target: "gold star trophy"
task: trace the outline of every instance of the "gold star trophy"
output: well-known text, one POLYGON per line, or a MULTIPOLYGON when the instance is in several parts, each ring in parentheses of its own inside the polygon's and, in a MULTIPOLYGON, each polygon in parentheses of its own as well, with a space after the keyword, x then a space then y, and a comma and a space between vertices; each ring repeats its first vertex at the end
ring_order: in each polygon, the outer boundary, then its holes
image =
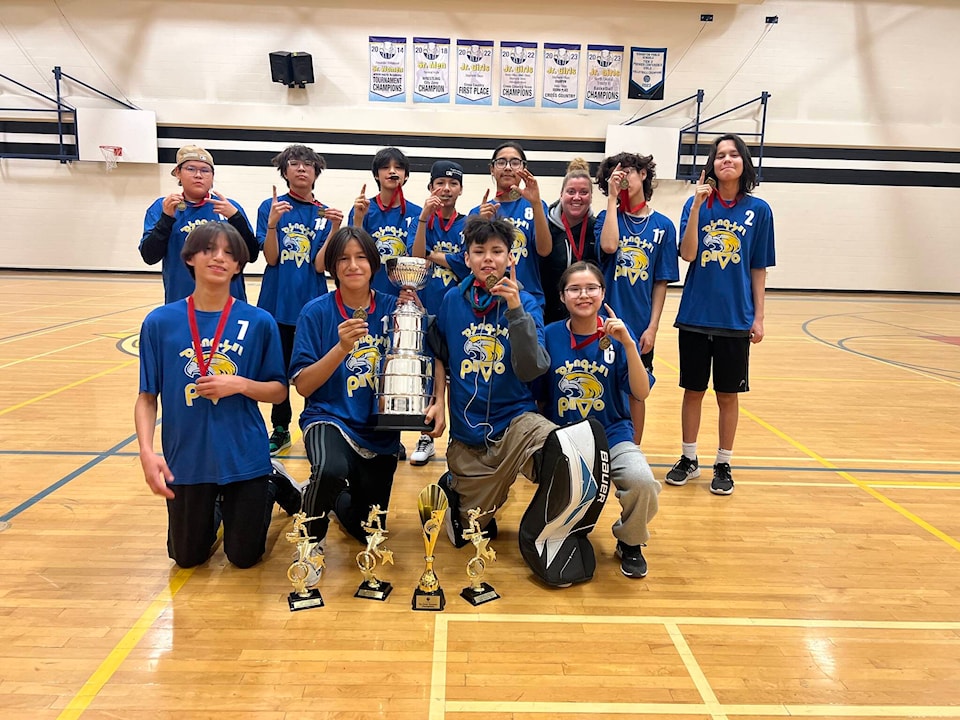
POLYGON ((467 511, 469 527, 463 531, 463 538, 473 543, 475 550, 475 556, 468 561, 466 568, 467 577, 471 580, 471 585, 462 589, 461 596, 471 604, 477 606, 500 598, 499 594, 487 583, 482 581, 487 561, 496 561, 496 552, 488 546, 489 541, 484 532, 480 527, 478 519, 484 513, 478 507, 467 511))
POLYGON ((293 516, 294 522, 293 529, 285 535, 287 541, 297 545, 293 563, 288 567, 287 576, 295 590, 288 595, 289 611, 294 611, 325 606, 319 590, 315 586, 319 580, 325 565, 323 552, 316 540, 316 537, 308 534, 306 523, 318 519, 323 516, 307 518, 306 513, 300 512, 293 516))
POLYGON ((423 530, 426 565, 412 599, 413 610, 442 611, 445 605, 444 593, 433 568, 434 560, 434 549, 443 525, 444 516, 448 508, 448 499, 438 484, 432 484, 422 489, 418 497, 418 508, 423 530))
POLYGON ((382 564, 394 564, 392 551, 380 546, 386 541, 387 530, 382 526, 381 516, 385 516, 387 511, 381 510, 379 504, 371 505, 367 520, 360 525, 367 534, 367 547, 356 556, 356 562, 364 578, 353 597, 385 601, 392 590, 392 586, 389 582, 378 580, 375 576, 373 571, 379 558, 382 564))

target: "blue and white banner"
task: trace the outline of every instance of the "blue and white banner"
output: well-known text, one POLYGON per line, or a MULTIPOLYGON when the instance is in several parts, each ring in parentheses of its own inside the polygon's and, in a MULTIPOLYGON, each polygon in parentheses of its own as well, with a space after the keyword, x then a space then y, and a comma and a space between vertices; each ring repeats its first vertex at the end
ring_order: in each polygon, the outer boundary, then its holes
POLYGON ((664 93, 667 48, 643 48, 631 47, 631 56, 630 79, 628 89, 628 97, 632 99, 655 100, 663 100, 664 93))
POLYGON ((579 80, 581 45, 575 44, 545 43, 543 54, 543 75, 541 107, 577 109, 579 102, 579 80))
POLYGON ((456 104, 471 105, 492 105, 492 89, 493 41, 471 40, 457 39, 457 83, 456 104))
POLYGON ((450 38, 433 38, 413 37, 414 64, 415 64, 413 97, 414 103, 449 103, 450 95, 450 38))
POLYGON ((624 54, 624 46, 602 45, 589 44, 587 50, 587 74, 584 109, 619 110, 620 106, 622 81, 622 69, 624 54))
POLYGON ((406 37, 369 36, 370 65, 370 77, 369 100, 379 102, 397 102, 402 103, 406 101, 406 65, 405 61, 406 37))
POLYGON ((537 43, 523 42, 500 42, 500 93, 499 106, 508 106, 533 107, 535 103, 535 88, 537 49, 537 43))

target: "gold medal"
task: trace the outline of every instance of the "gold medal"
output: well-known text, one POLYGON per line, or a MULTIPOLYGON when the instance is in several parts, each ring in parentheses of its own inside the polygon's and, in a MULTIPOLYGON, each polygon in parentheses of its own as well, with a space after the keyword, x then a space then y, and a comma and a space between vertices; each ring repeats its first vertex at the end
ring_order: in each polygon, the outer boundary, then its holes
POLYGON ((621 190, 625 190, 629 189, 629 179, 625 176, 623 177, 622 177, 620 181, 619 186, 621 190))
POLYGON ((717 185, 717 184, 716 180, 712 177, 707 177, 705 181, 705 183, 713 189, 716 189, 717 185))
POLYGON ((176 209, 179 211, 183 211, 186 209, 187 205, 185 201, 182 201, 177 204, 176 209))
POLYGON ((493 287, 498 283, 500 279, 494 274, 492 274, 487 277, 485 281, 485 285, 488 290, 492 290, 493 287))
POLYGON ((521 192, 518 190, 520 189, 512 188, 507 195, 508 200, 512 202, 518 200, 521 196, 521 192))
POLYGON ((326 212, 326 208, 318 206, 317 213, 317 217, 321 219, 325 217, 326 212))
POLYGON ((605 350, 609 349, 613 343, 608 335, 603 335, 599 340, 599 345, 600 349, 605 350))
POLYGON ((353 316, 354 319, 367 320, 368 314, 365 309, 359 308, 354 311, 353 316))

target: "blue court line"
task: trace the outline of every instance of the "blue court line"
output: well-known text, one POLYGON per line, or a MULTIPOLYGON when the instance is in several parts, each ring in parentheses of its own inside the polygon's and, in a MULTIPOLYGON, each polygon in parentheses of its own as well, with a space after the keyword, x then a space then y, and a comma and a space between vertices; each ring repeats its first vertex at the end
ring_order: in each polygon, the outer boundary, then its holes
POLYGON ((144 308, 155 307, 159 303, 151 303, 132 307, 82 319, 56 324, 42 328, 38 328, 4 337, 0 337, 0 341, 4 341, 62 327, 79 324, 94 320, 105 318, 110 316, 144 308))
MULTIPOLYGON (((108 450, 98 454, 91 460, 25 501, 6 513, 0 516, 0 522, 6 522, 34 505, 88 470, 109 458, 117 456, 119 449, 136 440, 137 436, 133 434, 108 450)), ((67 455, 72 455, 80 453, 61 453, 67 455)))

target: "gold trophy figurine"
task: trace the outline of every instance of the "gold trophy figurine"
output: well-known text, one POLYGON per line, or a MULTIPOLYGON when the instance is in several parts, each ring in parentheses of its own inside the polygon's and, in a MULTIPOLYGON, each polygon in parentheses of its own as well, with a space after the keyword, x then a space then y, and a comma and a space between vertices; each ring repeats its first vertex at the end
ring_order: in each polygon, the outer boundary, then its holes
POLYGON ((467 575, 472 584, 462 590, 461 596, 471 604, 477 606, 500 598, 499 594, 487 583, 482 581, 487 561, 496 561, 496 552, 488 546, 489 541, 484 532, 480 527, 478 519, 483 513, 480 507, 467 510, 469 527, 463 531, 463 538, 473 543, 475 550, 475 556, 468 561, 466 569, 467 575))
POLYGON ((285 535, 287 541, 297 545, 293 563, 288 567, 287 576, 295 590, 288 595, 289 611, 294 611, 325 606, 318 588, 314 587, 319 580, 325 565, 323 552, 314 536, 309 535, 306 526, 307 522, 318 519, 324 516, 307 518, 306 513, 300 512, 293 516, 294 522, 293 529, 285 535))
POLYGON ((382 564, 394 564, 392 551, 380 546, 386 541, 387 530, 382 526, 381 516, 385 516, 387 511, 381 510, 379 505, 373 505, 370 509, 367 520, 361 524, 367 535, 367 547, 356 556, 356 562, 363 575, 364 579, 353 597, 385 601, 392 590, 392 586, 389 582, 378 580, 375 576, 373 571, 379 558, 382 564))
POLYGON ((418 499, 418 508, 423 529, 426 565, 412 599, 412 610, 443 611, 445 604, 445 596, 434 570, 434 549, 443 525, 444 516, 448 509, 448 499, 438 484, 431 484, 421 490, 418 499))

